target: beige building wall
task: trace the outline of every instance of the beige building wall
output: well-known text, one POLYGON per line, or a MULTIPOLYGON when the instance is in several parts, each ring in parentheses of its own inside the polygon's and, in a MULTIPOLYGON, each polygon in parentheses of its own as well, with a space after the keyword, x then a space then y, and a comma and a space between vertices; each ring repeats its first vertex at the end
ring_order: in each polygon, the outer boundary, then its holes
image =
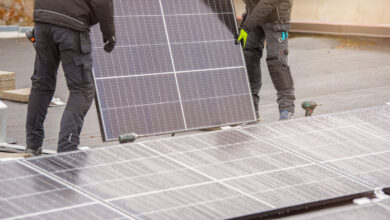
MULTIPOLYGON (((321 22, 338 23, 347 23, 369 25, 390 24, 390 0, 294 0, 294 5, 292 13, 292 20, 297 21, 321 22)), ((242 0, 234 0, 237 15, 244 13, 244 5, 242 0)))
POLYGON ((296 21, 315 21, 335 23, 348 23, 368 25, 386 24, 390 24, 390 0, 294 0, 294 5, 292 13, 292 19, 296 21))

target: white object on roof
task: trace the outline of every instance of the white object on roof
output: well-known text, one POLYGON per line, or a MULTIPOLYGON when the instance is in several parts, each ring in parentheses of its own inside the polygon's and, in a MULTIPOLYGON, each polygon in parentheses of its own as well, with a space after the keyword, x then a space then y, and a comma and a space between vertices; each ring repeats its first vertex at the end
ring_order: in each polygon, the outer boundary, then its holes
POLYGON ((66 103, 61 101, 60 98, 55 98, 53 97, 50 104, 48 105, 51 107, 63 106, 67 104, 66 103))
POLYGON ((2 143, 6 142, 6 133, 7 115, 7 105, 0 101, 0 143, 2 143))

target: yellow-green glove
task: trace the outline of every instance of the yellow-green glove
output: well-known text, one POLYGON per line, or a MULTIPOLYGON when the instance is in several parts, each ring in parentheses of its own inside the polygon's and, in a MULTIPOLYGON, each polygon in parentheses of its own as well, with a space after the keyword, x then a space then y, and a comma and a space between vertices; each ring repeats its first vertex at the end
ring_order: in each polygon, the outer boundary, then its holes
POLYGON ((248 35, 247 31, 246 31, 243 29, 241 29, 240 32, 240 34, 237 39, 237 42, 241 42, 242 43, 242 47, 245 48, 248 35))

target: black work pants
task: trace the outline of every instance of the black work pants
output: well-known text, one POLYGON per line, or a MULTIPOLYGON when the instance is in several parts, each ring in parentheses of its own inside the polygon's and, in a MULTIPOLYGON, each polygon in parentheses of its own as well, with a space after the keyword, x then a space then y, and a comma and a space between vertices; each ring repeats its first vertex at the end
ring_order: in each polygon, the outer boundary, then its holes
POLYGON ((287 58, 288 54, 288 39, 281 41, 282 32, 288 32, 288 24, 285 25, 269 23, 255 29, 249 33, 247 40, 246 47, 244 48, 244 52, 250 84, 255 110, 257 113, 260 99, 259 92, 262 85, 262 80, 260 64, 260 59, 262 58, 265 41, 266 42, 267 54, 267 58, 266 60, 269 72, 275 88, 277 91, 277 101, 280 111, 286 110, 294 114, 295 104, 294 106, 295 94, 294 85, 287 58))
POLYGON ((26 123, 26 138, 27 148, 37 149, 42 147, 44 136, 44 121, 46 117, 48 107, 54 94, 56 86, 57 73, 60 62, 65 73, 66 80, 69 91, 69 98, 61 120, 57 152, 63 152, 76 150, 80 142, 80 136, 85 116, 91 105, 94 97, 95 91, 92 73, 91 42, 89 37, 89 33, 82 33, 70 29, 42 23, 35 24, 35 40, 36 56, 33 76, 31 77, 32 83, 31 93, 29 99, 26 123))

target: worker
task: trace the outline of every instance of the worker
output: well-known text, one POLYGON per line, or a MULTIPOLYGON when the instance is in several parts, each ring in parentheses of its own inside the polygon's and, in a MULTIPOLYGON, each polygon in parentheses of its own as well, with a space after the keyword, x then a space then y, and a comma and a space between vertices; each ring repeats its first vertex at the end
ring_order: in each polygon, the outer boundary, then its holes
POLYGON ((267 53, 267 58, 266 60, 272 81, 277 91, 277 101, 279 109, 279 120, 293 119, 295 107, 294 103, 295 99, 295 93, 293 80, 288 63, 287 57, 289 53, 288 46, 288 33, 290 26, 291 9, 293 4, 293 0, 244 0, 246 7, 246 11, 242 17, 242 21, 240 34, 237 40, 242 42, 254 105, 257 118, 259 119, 259 103, 260 99, 259 92, 262 85, 262 80, 260 64, 260 60, 263 54, 263 49, 266 41, 267 53))
POLYGON ((92 71, 91 42, 89 33, 91 26, 99 23, 103 38, 104 50, 109 53, 114 49, 116 42, 115 38, 114 11, 113 0, 35 0, 34 15, 35 26, 34 33, 36 54, 34 72, 31 78, 32 84, 27 113, 26 126, 26 155, 31 156, 41 155, 44 136, 44 128, 43 124, 46 116, 48 107, 55 91, 58 66, 61 61, 69 91, 69 98, 61 120, 57 152, 64 152, 76 150, 80 142, 80 134, 83 126, 84 118, 92 103, 95 93, 92 71))

